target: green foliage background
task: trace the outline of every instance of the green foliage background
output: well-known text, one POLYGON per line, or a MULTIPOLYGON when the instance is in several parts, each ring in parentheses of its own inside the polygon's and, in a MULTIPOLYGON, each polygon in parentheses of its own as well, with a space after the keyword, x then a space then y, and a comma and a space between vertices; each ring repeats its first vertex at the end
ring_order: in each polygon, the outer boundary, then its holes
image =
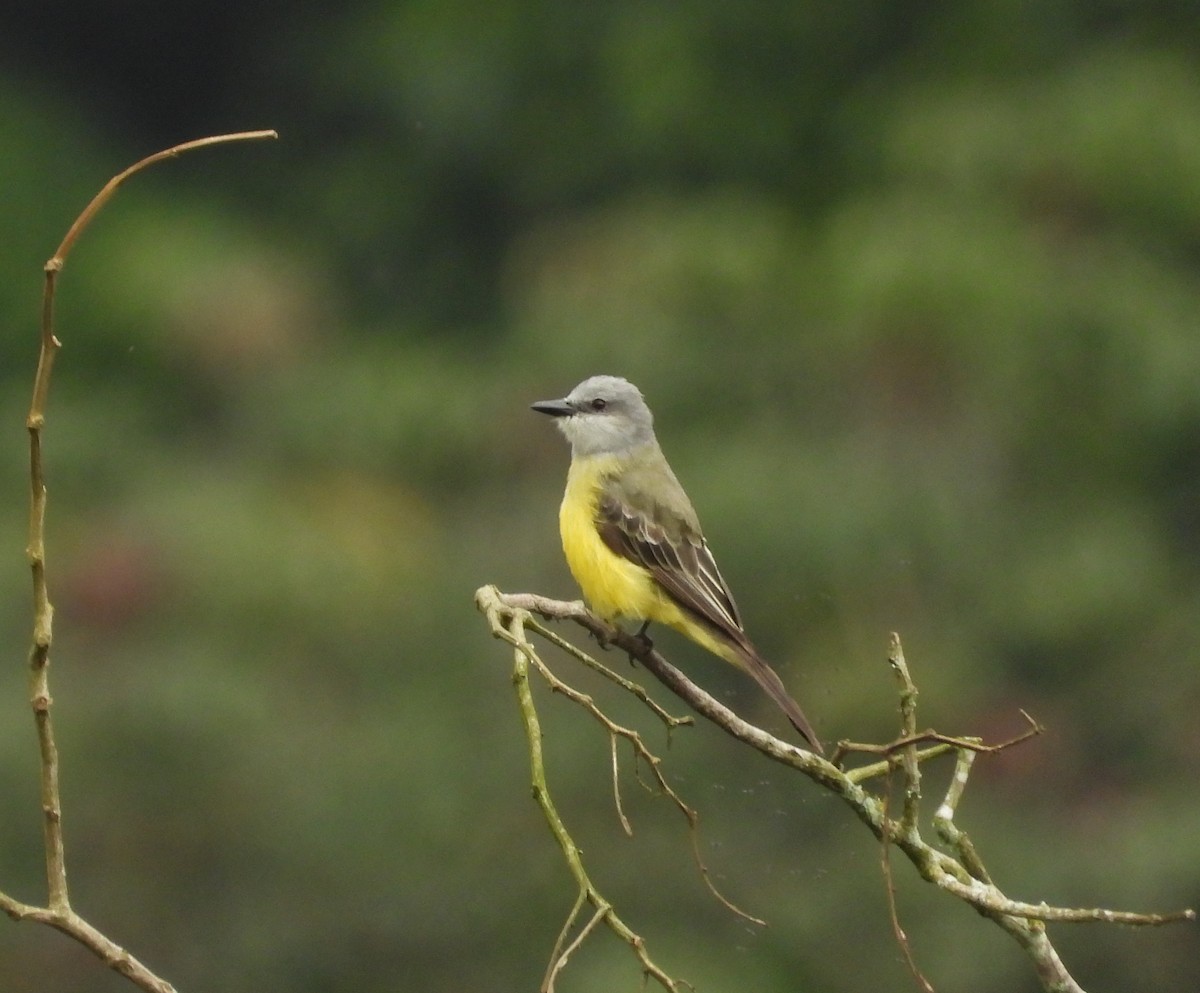
MULTIPOLYGON (((487 638, 470 596, 482 583, 574 596, 555 535, 565 446, 526 406, 604 370, 641 384, 755 636, 826 738, 886 739, 897 721, 884 657, 888 631, 900 630, 922 691, 923 724, 999 738, 1019 730, 1022 706, 1050 728, 1038 743, 979 765, 960 816, 1004 887, 1030 900, 1162 910, 1200 903, 1200 515, 1200 27, 1193 4, 1024 0, 831 4, 349 1, 330 13, 271 1, 219 10, 197 2, 34 5, 20 0, 0 10, 0 548, 0 888, 28 901, 42 898, 35 751, 22 666, 29 633, 25 414, 36 354, 41 265, 95 189, 139 156, 200 134, 275 126, 280 142, 208 151, 159 167, 122 192, 80 242, 60 285, 60 355, 46 429, 50 589, 58 607, 53 671, 73 893, 79 910, 185 991, 532 990, 574 892, 533 806, 505 651, 487 638)), ((663 965, 707 991, 912 989, 890 934, 874 842, 832 800, 758 762, 704 727, 677 737, 668 753, 677 787, 702 813, 709 862, 729 896, 772 923, 751 931, 706 896, 673 812, 627 783, 636 839, 621 836, 608 795, 606 742, 561 700, 543 699, 558 801, 606 887, 663 965)), ((899 870, 900 910, 919 962, 939 989, 1034 990, 1029 966, 997 931, 899 870)), ((1067 964, 1093 990, 1190 990, 1200 984, 1200 946, 1194 926, 1160 932, 1056 928, 1067 964)), ((128 988, 56 933, 0 926, 0 989, 14 993, 128 988)), ((574 959, 562 989, 606 993, 640 984, 628 952, 601 938, 574 959)), ((779 725, 752 685, 665 634, 662 647, 750 716, 779 725)))

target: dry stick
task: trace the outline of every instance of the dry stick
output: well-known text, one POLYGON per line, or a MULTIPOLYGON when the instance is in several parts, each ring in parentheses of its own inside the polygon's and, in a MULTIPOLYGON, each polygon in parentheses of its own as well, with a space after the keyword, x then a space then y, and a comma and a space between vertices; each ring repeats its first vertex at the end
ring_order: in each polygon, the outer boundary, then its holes
MULTIPOLYGON (((903 831, 904 818, 899 822, 887 818, 881 800, 862 788, 854 771, 847 773, 829 761, 779 739, 745 721, 691 681, 642 640, 613 627, 589 612, 580 601, 563 602, 533 594, 504 594, 492 585, 475 591, 476 606, 487 616, 493 635, 507 641, 511 637, 501 623, 517 613, 534 612, 550 620, 573 620, 607 644, 613 644, 639 661, 669 689, 727 733, 771 759, 795 769, 842 798, 861 821, 881 840, 886 834, 926 879, 977 909, 1013 936, 1031 959, 1044 989, 1053 993, 1075 993, 1081 989, 1068 972, 1045 932, 1045 922, 1100 922, 1149 927, 1197 918, 1192 908, 1168 914, 1146 914, 1094 908, 1063 908, 1012 900, 989 880, 972 848, 960 850, 961 861, 925 842, 916 827, 903 831)), ((888 754, 930 740, 939 744, 917 755, 919 760, 954 749, 991 752, 1002 746, 986 746, 974 741, 928 732, 903 736, 890 746, 870 746, 870 752, 888 754)), ((965 771, 957 770, 964 778, 951 798, 950 809, 958 802, 965 782, 965 771)), ((1025 715, 1034 727, 1003 747, 1027 738, 1041 729, 1025 715)))
MULTIPOLYGON (((918 830, 921 772, 916 743, 916 702, 918 693, 909 673, 898 634, 892 632, 888 660, 898 683, 901 719, 901 740, 907 742, 898 749, 905 786, 902 818, 897 828, 901 834, 912 834, 918 830)), ((923 993, 935 993, 934 988, 917 964, 906 931, 900 922, 890 858, 891 844, 891 831, 885 829, 880 838, 881 862, 889 914, 894 936, 912 976, 923 993)), ((891 776, 888 775, 882 817, 885 826, 890 824, 888 813, 891 790, 891 776)), ((889 757, 889 762, 896 763, 894 754, 889 757)))
POLYGON ((45 276, 39 356, 30 410, 26 422, 30 440, 31 503, 27 555, 32 572, 34 603, 33 639, 29 655, 30 697, 36 725, 41 764, 40 785, 48 895, 45 909, 25 904, 0 893, 0 908, 15 920, 30 919, 52 926, 81 942, 111 967, 144 989, 160 993, 172 993, 174 988, 77 915, 70 906, 66 871, 59 786, 59 762, 51 718, 52 701, 48 680, 53 614, 46 578, 44 529, 47 498, 41 440, 53 363, 61 344, 54 332, 53 314, 56 282, 74 245, 93 218, 125 181, 155 163, 201 147, 238 141, 278 137, 275 131, 254 131, 208 137, 176 145, 145 158, 110 179, 75 220, 54 255, 44 265, 45 276))
MULTIPOLYGON (((618 771, 615 748, 618 737, 628 741, 632 748, 639 781, 647 789, 669 799, 688 821, 694 861, 702 879, 712 895, 728 909, 748 922, 760 926, 766 926, 766 922, 750 914, 735 904, 719 890, 702 855, 699 834, 700 815, 685 802, 668 783, 661 769, 662 760, 651 752, 637 732, 619 725, 608 718, 590 697, 577 691, 557 677, 534 651, 528 658, 552 690, 565 696, 582 707, 608 731, 614 749, 612 769, 618 816, 627 834, 632 837, 632 829, 622 810, 617 777, 618 771), (649 768, 654 780, 653 786, 640 777, 641 761, 649 768)), ((650 699, 643 688, 590 659, 588 665, 612 679, 642 702, 665 723, 668 731, 691 718, 675 718, 650 699)), ((532 647, 524 637, 524 629, 530 627, 540 631, 545 630, 534 621, 527 610, 513 613, 513 631, 520 630, 520 638, 512 644, 532 653, 532 647)), ((571 645, 571 654, 577 656, 584 654, 571 645)), ((554 636, 555 643, 561 640, 554 636)))
POLYGON ((553 993, 556 979, 584 938, 602 922, 633 949, 641 965, 645 977, 652 978, 670 993, 677 993, 686 984, 672 978, 649 958, 643 938, 626 925, 612 905, 592 882, 582 861, 581 853, 557 811, 547 783, 541 744, 542 733, 529 679, 529 664, 537 664, 537 654, 524 637, 519 614, 510 614, 508 627, 495 614, 492 618, 514 649, 513 681, 526 734, 530 760, 533 794, 553 835, 558 843, 578 888, 577 896, 557 940, 541 988, 541 993, 553 993), (565 943, 586 903, 594 907, 594 913, 573 941, 565 943))
MULTIPOLYGON (((886 836, 880 842, 881 857, 881 870, 883 875, 889 916, 894 936, 900 949, 905 962, 916 982, 924 993, 936 993, 935 989, 920 969, 913 954, 907 934, 900 922, 890 857, 891 847, 886 836)), ((890 778, 883 799, 883 817, 887 820, 890 803, 890 778)))

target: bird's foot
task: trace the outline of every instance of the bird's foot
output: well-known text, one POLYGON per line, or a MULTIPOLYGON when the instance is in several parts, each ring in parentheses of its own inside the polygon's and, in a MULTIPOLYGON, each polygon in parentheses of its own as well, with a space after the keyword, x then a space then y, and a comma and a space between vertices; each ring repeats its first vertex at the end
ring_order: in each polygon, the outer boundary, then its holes
MULTIPOLYGON (((650 621, 645 621, 640 627, 632 636, 640 645, 642 653, 647 653, 653 650, 653 640, 646 634, 650 621)), ((638 661, 635 656, 631 653, 629 659, 631 665, 636 666, 638 661)))

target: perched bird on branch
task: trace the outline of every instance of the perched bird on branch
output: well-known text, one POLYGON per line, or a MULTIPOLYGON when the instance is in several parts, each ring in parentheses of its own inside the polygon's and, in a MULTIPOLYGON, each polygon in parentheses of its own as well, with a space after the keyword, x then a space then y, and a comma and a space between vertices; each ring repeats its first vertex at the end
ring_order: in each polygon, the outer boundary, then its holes
POLYGON ((763 660, 745 633, 735 601, 716 565, 690 501, 665 458, 654 433, 652 414, 638 388, 623 378, 603 375, 587 378, 562 399, 533 403, 531 409, 552 416, 571 444, 572 457, 560 514, 560 531, 566 560, 590 607, 607 620, 625 619, 643 622, 642 635, 650 622, 664 623, 750 675, 776 703, 816 753, 823 754, 819 738, 775 671, 763 660))

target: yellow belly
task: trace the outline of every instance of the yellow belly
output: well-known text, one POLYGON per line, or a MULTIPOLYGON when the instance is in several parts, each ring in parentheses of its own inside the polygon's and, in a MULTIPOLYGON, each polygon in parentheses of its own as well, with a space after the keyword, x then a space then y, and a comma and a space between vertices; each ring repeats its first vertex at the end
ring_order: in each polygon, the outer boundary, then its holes
MULTIPOLYGON (((682 609, 645 568, 610 550, 597 531, 597 509, 606 477, 621 467, 616 456, 604 456, 572 460, 566 490, 560 509, 560 533, 567 563, 591 610, 611 623, 623 619, 637 622, 648 621, 669 626, 725 661, 750 673, 776 700, 790 701, 781 683, 744 638, 733 638, 682 609)), ((797 727, 807 724, 794 703, 790 703, 797 716, 793 720, 797 727)), ((790 715, 789 707, 780 703, 790 715)))
POLYGON ((612 622, 620 618, 635 621, 651 621, 668 625, 699 641, 692 629, 696 627, 666 594, 646 569, 616 554, 605 545, 596 528, 596 510, 604 474, 612 471, 614 459, 602 457, 573 462, 569 472, 566 492, 560 510, 560 534, 567 563, 588 604, 594 612, 612 622))

